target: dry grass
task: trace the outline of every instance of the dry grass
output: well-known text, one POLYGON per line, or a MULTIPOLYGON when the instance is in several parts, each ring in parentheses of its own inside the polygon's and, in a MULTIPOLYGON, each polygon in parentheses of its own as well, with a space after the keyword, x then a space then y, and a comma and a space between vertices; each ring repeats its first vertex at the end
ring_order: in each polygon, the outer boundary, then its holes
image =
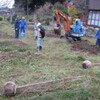
MULTIPOLYGON (((34 32, 31 30, 27 30, 27 34, 25 38, 20 38, 17 40, 13 39, 14 34, 13 27, 12 25, 2 25, 0 31, 12 36, 12 38, 2 38, 1 37, 0 42, 11 41, 15 41, 17 42, 15 44, 11 44, 7 45, 1 47, 0 52, 1 54, 8 51, 5 50, 10 50, 10 52, 12 52, 17 55, 21 55, 26 54, 28 55, 23 58, 19 57, 11 58, 1 62, 0 65, 0 81, 1 79, 0 86, 0 100, 93 100, 99 100, 100 96, 99 94, 100 90, 100 84, 99 86, 100 80, 99 81, 100 73, 100 67, 98 66, 93 66, 92 68, 88 69, 83 69, 81 65, 82 62, 87 59, 95 63, 95 62, 99 62, 100 58, 100 54, 94 55, 95 54, 90 54, 86 52, 78 51, 72 51, 71 46, 66 39, 62 39, 50 37, 45 37, 43 42, 44 44, 43 49, 38 56, 36 53, 36 41, 34 38, 34 32), (50 84, 39 86, 41 85, 31 88, 31 91, 27 90, 23 91, 22 93, 17 95, 14 97, 7 97, 2 94, 2 87, 4 83, 8 81, 12 81, 16 82, 16 84, 20 85, 24 85, 28 83, 34 83, 44 81, 59 79, 64 77, 68 77, 70 76, 74 76, 79 77, 77 76, 81 76, 83 77, 79 80, 75 80, 75 79, 64 81, 58 82, 54 82, 50 84), (20 41, 27 45, 15 45, 20 41), (37 56, 31 56, 33 55, 31 54, 35 55, 37 56), (36 89, 36 90, 33 89, 37 88, 36 89)), ((93 44, 95 40, 94 38, 88 38, 86 37, 91 44, 93 44)))

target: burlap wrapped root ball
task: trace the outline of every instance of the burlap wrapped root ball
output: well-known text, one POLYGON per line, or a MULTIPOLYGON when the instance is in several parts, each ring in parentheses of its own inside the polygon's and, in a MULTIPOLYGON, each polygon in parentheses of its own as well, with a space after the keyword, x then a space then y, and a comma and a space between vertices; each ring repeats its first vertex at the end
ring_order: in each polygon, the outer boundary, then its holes
POLYGON ((17 86, 14 82, 10 81, 8 83, 7 81, 4 85, 3 90, 5 95, 10 96, 14 96, 16 93, 17 86))
POLYGON ((54 27, 54 33, 57 35, 61 35, 61 28, 59 27, 54 27))
POLYGON ((92 67, 92 65, 91 61, 87 60, 85 60, 84 62, 83 60, 82 67, 84 68, 88 68, 92 67))

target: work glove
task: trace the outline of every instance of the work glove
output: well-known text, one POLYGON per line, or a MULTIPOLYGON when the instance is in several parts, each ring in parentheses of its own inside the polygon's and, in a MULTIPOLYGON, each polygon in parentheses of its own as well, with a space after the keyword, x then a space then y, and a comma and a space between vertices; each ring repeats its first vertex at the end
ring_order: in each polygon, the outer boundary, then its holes
POLYGON ((14 29, 17 30, 18 30, 18 28, 14 29))

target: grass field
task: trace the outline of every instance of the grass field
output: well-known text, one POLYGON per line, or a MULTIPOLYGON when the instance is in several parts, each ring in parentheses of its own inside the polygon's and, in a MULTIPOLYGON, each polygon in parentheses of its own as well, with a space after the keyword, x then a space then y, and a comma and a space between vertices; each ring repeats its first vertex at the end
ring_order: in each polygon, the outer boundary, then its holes
MULTIPOLYGON (((83 69, 81 65, 82 62, 87 59, 94 63, 99 63, 100 61, 100 54, 94 55, 96 54, 91 54, 87 52, 73 50, 71 45, 67 40, 63 38, 64 39, 49 37, 45 37, 43 43, 43 49, 38 55, 36 51, 36 41, 34 38, 34 31, 30 30, 27 29, 26 36, 25 38, 14 39, 14 30, 12 25, 8 24, 0 24, 0 100, 100 100, 100 66, 94 66, 91 68, 87 69, 83 69), (28 89, 22 90, 24 92, 18 93, 17 94, 17 95, 13 97, 8 97, 4 95, 3 96, 2 88, 4 83, 8 81, 14 81, 17 85, 22 85, 30 83, 42 82, 43 81, 54 80, 63 78, 65 77, 72 77, 68 79, 69 80, 51 82, 51 83, 43 85, 33 86, 30 90, 30 92, 28 89)), ((90 44, 95 45, 95 38, 85 37, 83 38, 87 39, 90 44)), ((48 29, 52 29, 49 26, 48 29)), ((31 27, 33 26, 28 26, 31 27)))

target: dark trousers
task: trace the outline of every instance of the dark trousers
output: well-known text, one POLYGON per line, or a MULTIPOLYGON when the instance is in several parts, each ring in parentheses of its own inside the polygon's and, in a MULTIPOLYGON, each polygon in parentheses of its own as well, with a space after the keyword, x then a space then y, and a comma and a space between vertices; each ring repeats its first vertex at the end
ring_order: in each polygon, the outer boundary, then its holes
POLYGON ((97 39, 96 42, 96 46, 100 46, 100 39, 97 39))
POLYGON ((15 38, 19 38, 19 29, 18 29, 16 30, 15 31, 15 38))

